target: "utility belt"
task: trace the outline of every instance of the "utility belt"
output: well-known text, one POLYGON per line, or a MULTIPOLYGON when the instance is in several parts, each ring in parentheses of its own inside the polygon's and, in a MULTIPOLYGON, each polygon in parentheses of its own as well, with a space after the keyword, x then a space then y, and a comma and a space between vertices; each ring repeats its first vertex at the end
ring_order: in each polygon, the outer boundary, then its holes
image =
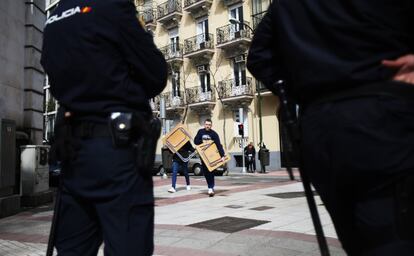
POLYGON ((161 127, 161 121, 157 118, 150 119, 145 114, 129 112, 111 112, 107 118, 107 122, 95 122, 81 119, 76 113, 66 111, 62 108, 58 112, 55 129, 56 137, 55 141, 52 145, 50 154, 56 156, 56 160, 61 161, 63 164, 72 162, 76 157, 76 153, 79 148, 80 142, 79 140, 100 137, 111 137, 114 148, 135 147, 137 154, 137 167, 142 170, 147 174, 150 174, 154 163, 156 146, 160 135, 161 127))

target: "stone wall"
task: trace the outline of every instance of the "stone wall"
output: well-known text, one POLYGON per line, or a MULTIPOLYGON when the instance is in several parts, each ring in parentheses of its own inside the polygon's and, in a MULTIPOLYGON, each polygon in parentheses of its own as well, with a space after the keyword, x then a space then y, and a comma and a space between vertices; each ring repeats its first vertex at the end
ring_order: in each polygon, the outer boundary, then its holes
POLYGON ((5 118, 15 120, 17 125, 17 129, 25 132, 29 135, 31 144, 42 144, 43 117, 43 97, 44 73, 40 64, 40 60, 42 43, 42 32, 46 16, 44 11, 45 7, 45 0, 1 0, 0 7, 0 118, 5 118))

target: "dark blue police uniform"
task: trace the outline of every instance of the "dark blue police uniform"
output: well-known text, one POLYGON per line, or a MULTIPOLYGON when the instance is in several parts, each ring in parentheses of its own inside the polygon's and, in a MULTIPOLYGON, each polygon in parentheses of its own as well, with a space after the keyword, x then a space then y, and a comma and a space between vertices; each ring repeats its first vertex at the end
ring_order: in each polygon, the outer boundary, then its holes
POLYGON ((414 53, 414 2, 403 0, 362 1, 358 0, 310 0, 304 1, 281 0, 273 2, 264 18, 257 28, 249 53, 247 66, 250 72, 270 89, 275 80, 284 79, 288 84, 288 92, 302 105, 301 123, 303 164, 304 170, 313 183, 331 216, 339 238, 348 255, 361 256, 414 255, 414 85, 406 83, 391 81, 396 71, 382 65, 382 60, 392 60, 405 55, 414 53))
MULTIPOLYGON (((41 63, 49 77, 51 88, 51 92, 65 110, 72 112, 71 135, 74 156, 70 160, 63 163, 63 173, 61 191, 61 201, 56 233, 56 247, 59 255, 66 256, 72 255, 80 256, 96 255, 100 245, 104 242, 105 255, 119 256, 136 255, 152 255, 153 249, 154 211, 154 203, 152 177, 144 174, 151 171, 136 168, 136 149, 132 146, 118 147, 114 146, 109 132, 105 132, 108 117, 111 112, 134 112, 146 119, 151 115, 149 99, 162 91, 166 83, 167 70, 165 60, 154 44, 151 34, 146 33, 137 20, 135 7, 130 0, 62 0, 46 22, 41 63), (86 122, 88 129, 84 132, 86 122)), ((56 126, 60 126, 62 121, 58 120, 56 126)), ((61 135, 57 130, 57 139, 61 135)))

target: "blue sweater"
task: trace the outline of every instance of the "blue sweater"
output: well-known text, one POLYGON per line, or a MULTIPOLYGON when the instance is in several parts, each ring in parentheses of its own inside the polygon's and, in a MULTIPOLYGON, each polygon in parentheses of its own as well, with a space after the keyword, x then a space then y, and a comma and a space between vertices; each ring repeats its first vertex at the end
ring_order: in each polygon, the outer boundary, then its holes
POLYGON ((225 155, 224 152, 223 148, 221 144, 220 139, 217 133, 213 130, 211 130, 207 131, 207 130, 203 128, 198 131, 197 134, 194 139, 194 143, 197 145, 202 144, 203 142, 203 140, 213 140, 217 147, 220 155, 222 157, 225 155))

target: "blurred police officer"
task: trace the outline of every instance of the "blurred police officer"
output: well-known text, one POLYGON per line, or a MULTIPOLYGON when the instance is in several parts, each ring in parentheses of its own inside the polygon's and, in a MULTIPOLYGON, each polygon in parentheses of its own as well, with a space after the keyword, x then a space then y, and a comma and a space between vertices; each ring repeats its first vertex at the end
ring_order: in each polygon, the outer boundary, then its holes
POLYGON ((289 92, 302 106, 301 128, 304 168, 315 186, 332 218, 343 247, 349 255, 414 255, 414 42, 414 2, 405 0, 362 1, 358 0, 306 0, 281 0, 274 1, 256 31, 248 57, 248 69, 269 88, 277 79, 284 79, 287 83, 289 92))
POLYGON ((47 21, 44 32, 43 53, 41 62, 49 78, 52 95, 59 101, 60 105, 56 127, 56 139, 60 156, 63 160, 63 177, 61 189, 61 202, 56 231, 56 247, 59 255, 96 255, 100 245, 104 242, 105 255, 117 256, 136 255, 153 255, 154 204, 152 179, 149 174, 150 170, 137 167, 136 158, 141 154, 128 137, 141 137, 135 131, 141 131, 148 125, 151 114, 149 99, 162 91, 166 83, 167 70, 165 60, 154 44, 151 35, 144 31, 137 19, 135 6, 128 0, 62 0, 47 21), (125 118, 111 130, 108 121, 109 116, 114 120, 125 118), (131 127, 130 133, 116 134, 131 127), (140 121, 130 122, 131 117, 140 121))

